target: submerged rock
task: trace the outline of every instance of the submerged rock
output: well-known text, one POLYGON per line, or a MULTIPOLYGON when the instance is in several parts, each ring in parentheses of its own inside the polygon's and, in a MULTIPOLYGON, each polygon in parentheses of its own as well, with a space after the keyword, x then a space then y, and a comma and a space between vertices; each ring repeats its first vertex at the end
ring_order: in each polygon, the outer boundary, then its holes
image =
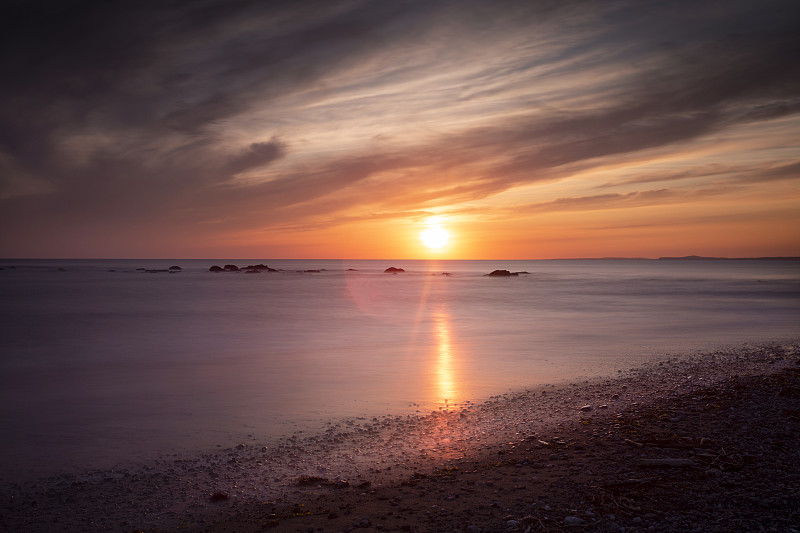
POLYGON ((216 265, 212 266, 209 269, 210 272, 221 272, 225 271, 220 267, 216 265))
POLYGON ((238 271, 240 270, 238 266, 232 264, 228 264, 223 267, 225 271, 238 271))
POLYGON ((174 266, 170 266, 169 269, 171 271, 180 271, 183 269, 179 266, 175 265, 174 266))
POLYGON ((388 273, 399 273, 404 272, 406 271, 402 268, 396 267, 389 267, 383 272, 388 273))

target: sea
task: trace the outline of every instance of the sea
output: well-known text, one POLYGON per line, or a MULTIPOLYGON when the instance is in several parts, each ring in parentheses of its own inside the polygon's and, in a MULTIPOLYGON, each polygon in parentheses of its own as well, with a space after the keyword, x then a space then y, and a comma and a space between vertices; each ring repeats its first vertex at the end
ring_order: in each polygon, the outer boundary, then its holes
POLYGON ((266 443, 289 435, 319 431, 333 420, 430 411, 479 403, 495 396, 534 387, 606 377, 633 366, 675 356, 800 337, 800 260, 551 260, 525 261, 161 259, 157 260, 0 260, 0 479, 12 480, 86 468, 109 468, 122 462, 148 461, 165 454, 194 454, 242 442, 266 443), (267 264, 273 271, 210 271, 211 266, 267 264), (486 275, 500 268, 518 274, 503 278, 486 275), (392 266, 404 272, 385 273, 392 266))

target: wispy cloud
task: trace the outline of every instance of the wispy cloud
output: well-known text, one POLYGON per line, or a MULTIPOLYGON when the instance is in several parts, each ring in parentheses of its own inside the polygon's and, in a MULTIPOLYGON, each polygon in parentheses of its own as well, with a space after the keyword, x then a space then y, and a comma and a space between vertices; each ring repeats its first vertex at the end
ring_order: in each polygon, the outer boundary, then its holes
POLYGON ((255 227, 312 231, 320 225, 460 209, 517 189, 566 180, 584 181, 590 172, 651 151, 685 154, 683 169, 658 169, 625 178, 586 183, 583 193, 529 205, 529 210, 575 210, 604 205, 635 205, 684 199, 722 186, 721 180, 750 184, 797 179, 798 151, 774 146, 778 158, 764 164, 764 156, 728 163, 692 162, 693 143, 737 128, 794 118, 800 110, 800 70, 796 65, 798 5, 785 1, 716 3, 630 2, 409 1, 211 2, 188 4, 146 4, 117 1, 56 6, 46 13, 24 2, 4 5, 0 27, 0 99, 0 244, 6 249, 29 249, 42 232, 96 225, 110 233, 141 223, 143 216, 173 243, 203 239, 201 226, 223 231, 255 227), (666 182, 668 189, 639 191, 637 185, 666 182))

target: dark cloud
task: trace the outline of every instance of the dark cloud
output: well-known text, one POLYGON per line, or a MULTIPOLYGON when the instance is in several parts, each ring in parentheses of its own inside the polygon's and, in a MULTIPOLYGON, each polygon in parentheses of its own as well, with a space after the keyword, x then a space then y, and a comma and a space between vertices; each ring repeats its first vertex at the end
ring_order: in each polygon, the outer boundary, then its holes
POLYGON ((274 139, 268 142, 253 143, 247 148, 231 158, 224 167, 225 171, 233 175, 251 169, 260 167, 268 164, 284 155, 285 149, 282 143, 278 139, 274 139))

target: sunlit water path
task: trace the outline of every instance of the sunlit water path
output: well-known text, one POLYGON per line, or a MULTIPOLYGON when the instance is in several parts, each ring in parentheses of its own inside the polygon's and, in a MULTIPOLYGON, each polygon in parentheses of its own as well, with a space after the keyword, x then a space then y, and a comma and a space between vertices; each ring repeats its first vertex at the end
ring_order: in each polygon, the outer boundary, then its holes
POLYGON ((342 417, 423 412, 475 402, 509 390, 606 375, 653 358, 722 346, 800 337, 800 264, 796 261, 651 261, 643 260, 567 261, 417 261, 112 260, 106 261, 0 261, 0 310, 3 346, 0 367, 1 476, 13 476, 73 467, 107 466, 123 460, 144 460, 162 453, 201 451, 238 442, 261 442, 297 431, 313 432, 342 417), (281 271, 257 274, 208 272, 210 265, 266 263, 281 271), (484 275, 498 268, 528 274, 494 279, 484 275), (180 273, 148 272, 139 269, 162 270, 179 264, 180 273), (395 275, 382 272, 391 265, 406 271, 395 275))

